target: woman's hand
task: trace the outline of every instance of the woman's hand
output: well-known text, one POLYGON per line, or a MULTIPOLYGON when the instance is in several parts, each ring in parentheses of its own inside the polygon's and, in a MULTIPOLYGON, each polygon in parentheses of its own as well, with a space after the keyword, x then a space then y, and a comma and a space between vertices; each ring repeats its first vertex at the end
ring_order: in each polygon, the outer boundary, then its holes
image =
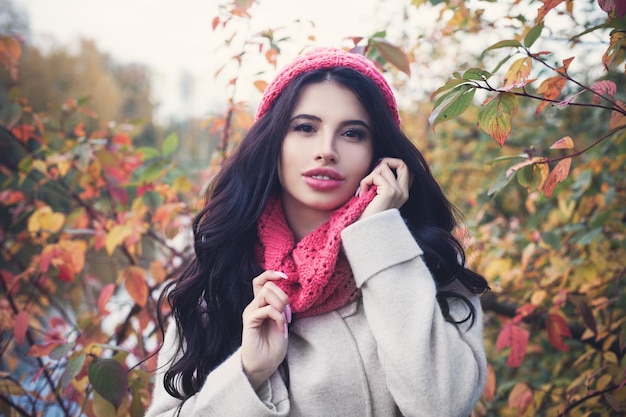
POLYGON ((288 339, 287 325, 291 320, 291 313, 288 296, 273 281, 280 280, 286 278, 283 273, 275 271, 266 271, 252 280, 253 286, 254 298, 249 305, 245 308, 242 316, 243 320, 243 327, 241 353, 243 370, 255 390, 274 373, 286 355, 288 339))
POLYGON ((362 195, 374 184, 377 188, 375 197, 361 215, 361 219, 386 210, 394 208, 400 208, 408 199, 410 186, 413 180, 412 175, 407 166, 401 159, 393 158, 383 158, 373 170, 360 183, 359 191, 362 195))

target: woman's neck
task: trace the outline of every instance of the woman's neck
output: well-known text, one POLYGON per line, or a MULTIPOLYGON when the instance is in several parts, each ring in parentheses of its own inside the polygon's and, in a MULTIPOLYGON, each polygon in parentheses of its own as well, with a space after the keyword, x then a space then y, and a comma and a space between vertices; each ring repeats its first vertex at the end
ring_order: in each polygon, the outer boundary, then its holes
POLYGON ((306 236, 323 224, 329 220, 330 212, 317 210, 303 205, 298 205, 290 204, 283 199, 283 209, 287 223, 293 234, 296 243, 302 240, 306 236))

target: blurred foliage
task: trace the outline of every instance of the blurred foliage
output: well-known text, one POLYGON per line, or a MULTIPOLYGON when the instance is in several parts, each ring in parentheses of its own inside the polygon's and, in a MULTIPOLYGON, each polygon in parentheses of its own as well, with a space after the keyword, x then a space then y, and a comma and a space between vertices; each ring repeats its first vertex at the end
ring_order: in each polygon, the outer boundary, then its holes
MULTIPOLYGON (((493 291, 482 297, 490 378, 472 416, 620 416, 626 409, 626 304, 625 179, 623 35, 626 30, 621 2, 584 0, 508 1, 408 0, 400 20, 372 35, 350 37, 342 47, 364 54, 377 63, 398 91, 404 129, 424 152, 436 177, 464 216, 457 232, 468 248, 468 264, 488 278, 493 291), (415 24, 425 15, 436 17, 428 28, 415 24)), ((271 70, 292 41, 284 29, 268 28, 251 37, 243 37, 238 27, 254 17, 256 1, 225 2, 211 24, 232 56, 215 78, 227 67, 234 76, 225 81, 231 88, 223 114, 163 128, 151 123, 150 83, 146 67, 117 65, 87 40, 76 55, 58 49, 46 54, 10 35, 0 38, 0 71, 7 96, 0 109, 0 336, 0 416, 141 416, 151 400, 152 374, 161 334, 155 321, 155 299, 163 283, 175 275, 190 253, 189 224, 198 207, 198 196, 253 121, 248 104, 237 100, 237 88, 264 88, 270 71, 259 70, 255 79, 241 76, 240 68, 259 56, 271 70)))

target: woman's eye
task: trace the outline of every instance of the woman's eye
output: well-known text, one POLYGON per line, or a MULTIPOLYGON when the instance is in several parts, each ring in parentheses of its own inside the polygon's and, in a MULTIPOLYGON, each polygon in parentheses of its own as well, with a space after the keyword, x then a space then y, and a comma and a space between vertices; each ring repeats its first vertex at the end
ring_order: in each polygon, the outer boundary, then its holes
POLYGON ((363 130, 359 129, 349 129, 344 132, 344 136, 355 139, 356 140, 363 140, 366 136, 366 134, 363 130))
POLYGON ((309 124, 299 124, 295 126, 294 129, 296 131, 307 133, 313 133, 315 130, 313 126, 309 124))

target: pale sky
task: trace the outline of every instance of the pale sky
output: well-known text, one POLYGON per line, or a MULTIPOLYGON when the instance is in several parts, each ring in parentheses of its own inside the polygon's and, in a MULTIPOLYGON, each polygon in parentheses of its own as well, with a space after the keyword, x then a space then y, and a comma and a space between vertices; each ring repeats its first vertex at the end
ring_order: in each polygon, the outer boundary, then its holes
MULTIPOLYGON (((220 89, 228 78, 216 81, 213 76, 216 70, 229 60, 226 52, 233 54, 233 50, 219 52, 217 46, 224 43, 221 32, 214 32, 211 27, 212 20, 218 13, 218 4, 230 4, 233 0, 45 0, 13 0, 14 4, 28 12, 33 43, 41 47, 55 44, 70 47, 75 46, 80 37, 94 40, 101 51, 109 54, 120 63, 136 62, 146 64, 154 70, 153 84, 160 106, 159 116, 163 118, 170 114, 180 115, 184 108, 196 116, 206 115, 209 111, 219 109, 226 98, 220 89), (187 107, 182 104, 179 87, 181 72, 188 72, 194 79, 194 95, 187 107)), ((252 10, 253 19, 240 24, 239 34, 251 36, 262 29, 286 27, 283 33, 294 37, 291 51, 286 51, 284 60, 292 58, 302 46, 313 43, 306 38, 314 33, 316 45, 343 46, 347 36, 369 36, 384 27, 402 11, 409 0, 260 0, 252 10), (315 22, 315 28, 308 24, 295 24, 296 19, 315 22), (302 28, 296 33, 295 27, 302 28)), ((242 91, 240 99, 255 101, 257 92, 242 91)))

